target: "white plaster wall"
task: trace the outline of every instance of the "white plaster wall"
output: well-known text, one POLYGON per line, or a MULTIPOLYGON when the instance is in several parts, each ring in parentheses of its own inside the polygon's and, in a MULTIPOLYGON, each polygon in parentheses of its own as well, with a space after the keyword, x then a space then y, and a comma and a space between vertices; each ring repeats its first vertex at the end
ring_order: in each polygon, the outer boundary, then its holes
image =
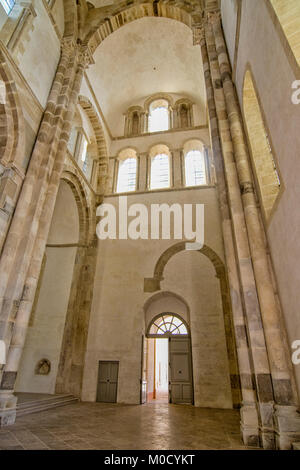
POLYGON ((231 62, 233 64, 235 52, 236 31, 237 25, 237 10, 238 12, 237 0, 221 0, 221 6, 222 22, 228 50, 231 62))
POLYGON ((33 22, 33 27, 26 36, 22 35, 23 48, 17 48, 16 52, 13 56, 21 72, 42 106, 45 107, 50 89, 57 67, 60 56, 60 42, 56 34, 53 26, 42 2, 38 1, 34 5, 37 15, 33 22))
POLYGON ((202 141, 206 146, 210 146, 209 129, 205 127, 203 129, 175 132, 168 132, 149 134, 144 136, 114 140, 113 140, 110 147, 110 156, 116 157, 120 151, 128 147, 132 147, 141 153, 148 152, 152 146, 162 143, 168 146, 170 150, 183 148, 185 142, 191 139, 197 139, 202 141))
POLYGON ((46 262, 44 271, 33 323, 28 329, 25 345, 16 385, 16 390, 20 392, 43 393, 55 393, 55 386, 67 310, 77 249, 76 247, 62 247, 58 245, 77 243, 79 235, 79 227, 77 206, 72 192, 67 183, 62 182, 60 187, 54 214, 48 239, 48 244, 57 246, 46 247, 46 262), (35 368, 38 362, 45 358, 51 361, 51 372, 48 376, 35 375, 35 368))
MULTIPOLYGON (((300 272, 299 268, 300 252, 300 212, 299 208, 300 194, 300 161, 299 157, 300 139, 300 105, 293 105, 291 99, 293 82, 297 77, 290 64, 279 34, 272 21, 265 0, 243 0, 236 80, 237 92, 242 107, 242 98, 243 82, 247 65, 250 64, 265 117, 266 125, 270 135, 282 182, 284 189, 276 210, 268 226, 267 234, 278 285, 279 294, 284 314, 284 321, 287 328, 289 344, 300 339, 300 316, 299 312, 300 298, 300 272)), ((298 386, 298 391, 300 396, 300 365, 294 367, 298 386)))
MULTIPOLYGON (((99 247, 94 289, 94 295, 89 330, 83 385, 82 400, 87 401, 95 401, 97 384, 98 364, 100 360, 120 360, 118 395, 118 403, 138 404, 140 395, 141 355, 141 338, 144 331, 144 303, 154 294, 144 293, 144 278, 152 277, 155 265, 161 254, 179 240, 138 241, 126 240, 107 240, 99 242, 99 247)), ((214 270, 204 256, 197 253, 182 253, 174 257, 166 268, 164 281, 161 286, 162 290, 173 292, 182 296, 190 307, 193 349, 195 390, 195 400, 197 406, 228 408, 232 407, 221 298, 214 270)), ((178 192, 158 192, 141 195, 129 195, 127 204, 144 203, 149 207, 153 203, 205 203, 205 242, 222 257, 223 253, 220 224, 216 193, 214 187, 197 190, 186 190, 178 192)), ((106 197, 105 203, 118 204, 118 197, 106 197)))

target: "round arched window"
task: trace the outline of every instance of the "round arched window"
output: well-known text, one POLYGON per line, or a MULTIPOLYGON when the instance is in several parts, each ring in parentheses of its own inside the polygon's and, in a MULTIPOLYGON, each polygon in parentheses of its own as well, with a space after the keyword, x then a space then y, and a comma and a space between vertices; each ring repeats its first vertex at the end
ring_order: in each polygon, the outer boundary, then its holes
POLYGON ((188 335, 188 330, 186 325, 184 321, 179 317, 173 314, 166 313, 154 319, 149 329, 148 333, 148 337, 169 337, 175 335, 188 335))

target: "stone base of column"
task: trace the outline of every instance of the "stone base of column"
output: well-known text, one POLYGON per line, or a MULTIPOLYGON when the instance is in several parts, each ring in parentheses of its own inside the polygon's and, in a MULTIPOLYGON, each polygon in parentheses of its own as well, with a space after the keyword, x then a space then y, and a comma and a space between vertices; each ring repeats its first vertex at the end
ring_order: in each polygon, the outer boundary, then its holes
POLYGON ((284 450, 288 450, 292 449, 292 444, 300 441, 300 414, 295 406, 284 406, 276 405, 275 408, 274 421, 275 419, 276 441, 276 445, 277 449, 284 450))
POLYGON ((256 447, 256 448, 260 447, 259 428, 257 414, 257 410, 254 404, 243 404, 240 410, 241 418, 241 431, 243 442, 247 447, 256 447))
POLYGON ((0 389, 0 427, 10 426, 14 424, 16 420, 16 412, 17 398, 13 393, 13 391, 1 391, 0 389))
POLYGON ((274 418, 273 420, 274 412, 274 405, 273 401, 268 403, 259 403, 258 405, 259 407, 261 423, 260 428, 260 439, 262 448, 266 450, 276 450, 276 440, 274 426, 274 418))

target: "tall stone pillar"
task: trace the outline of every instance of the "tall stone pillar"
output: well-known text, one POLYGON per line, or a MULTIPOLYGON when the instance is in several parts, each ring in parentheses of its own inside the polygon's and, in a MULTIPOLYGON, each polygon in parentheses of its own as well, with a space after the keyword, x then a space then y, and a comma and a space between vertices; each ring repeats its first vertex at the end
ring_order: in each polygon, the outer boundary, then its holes
POLYGON ((259 446, 259 420, 256 403, 255 389, 252 378, 253 374, 253 369, 251 363, 251 357, 248 344, 247 329, 244 317, 243 301, 242 296, 234 244, 231 216, 225 179, 223 159, 213 84, 204 29, 200 27, 194 29, 194 45, 201 45, 201 52, 203 64, 208 106, 211 140, 217 183, 218 194, 221 217, 223 238, 231 300, 233 321, 235 334, 237 354, 241 386, 242 401, 241 412, 241 431, 244 443, 248 446, 259 446))
POLYGON ((183 172, 182 165, 183 159, 182 150, 180 149, 176 149, 172 151, 173 163, 172 167, 173 169, 173 185, 174 189, 183 187, 183 172))
POLYGON ((300 418, 296 411, 296 397, 292 370, 282 328, 281 312, 275 294, 271 269, 267 253, 265 236, 255 195, 251 165, 244 133, 241 114, 237 97, 232 80, 231 70, 221 24, 220 13, 216 12, 208 15, 208 22, 205 28, 205 43, 208 50, 210 71, 214 87, 214 100, 216 105, 218 125, 221 138, 224 165, 231 216, 241 284, 257 394, 260 419, 260 433, 262 445, 266 448, 276 447, 282 449, 289 449, 293 441, 300 439, 300 418))
POLYGON ((148 158, 147 153, 142 153, 139 155, 139 159, 138 172, 139 172, 138 177, 138 190, 141 191, 146 191, 147 189, 147 180, 148 162, 148 158))
POLYGON ((82 46, 76 44, 71 40, 64 40, 62 47, 61 59, 56 74, 31 159, 29 168, 3 252, 0 262, 0 271, 5 273, 0 292, 0 317, 1 323, 0 338, 4 339, 8 352, 7 363, 0 377, 0 425, 13 424, 16 414, 16 398, 13 393, 15 382, 25 340, 30 313, 33 302, 48 234, 51 222, 66 150, 76 105, 86 63, 87 54, 82 52, 82 46))
POLYGON ((89 323, 92 300, 93 296, 94 278, 96 268, 97 252, 97 240, 96 235, 93 240, 86 246, 80 246, 77 252, 70 297, 68 306, 62 345, 56 383, 56 393, 70 393, 80 398, 82 389, 84 365, 87 342, 89 323))
POLYGON ((260 305, 269 359, 275 403, 275 412, 274 416, 277 446, 282 449, 289 448, 293 440, 300 440, 300 417, 297 411, 297 399, 291 361, 286 343, 286 335, 279 305, 275 293, 272 269, 268 258, 265 235, 254 193, 254 183, 239 103, 233 83, 231 69, 222 28, 220 15, 212 14, 212 23, 219 66, 226 103, 240 187, 243 189, 242 198, 257 289, 260 305))

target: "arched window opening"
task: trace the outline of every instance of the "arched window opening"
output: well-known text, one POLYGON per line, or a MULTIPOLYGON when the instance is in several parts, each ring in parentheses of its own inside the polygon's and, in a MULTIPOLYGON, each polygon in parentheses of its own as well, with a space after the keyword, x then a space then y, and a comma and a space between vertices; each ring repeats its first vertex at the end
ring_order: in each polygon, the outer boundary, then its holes
POLYGON ((76 127, 72 127, 68 144, 68 149, 72 156, 74 156, 75 152, 78 135, 78 130, 76 127))
POLYGON ((137 165, 136 152, 132 149, 125 149, 119 156, 119 164, 118 173, 117 188, 117 192, 120 193, 131 192, 136 190, 137 165))
POLYGON ((206 185, 207 183, 206 169, 204 153, 199 150, 190 150, 185 156, 185 168, 186 186, 190 187, 195 186, 206 185))
POLYGON ((87 140, 84 135, 82 138, 81 154, 80 157, 81 161, 83 164, 84 166, 87 162, 87 150, 88 144, 87 140))
POLYGON ((156 132, 165 131, 169 129, 169 106, 166 100, 161 99, 152 102, 150 106, 149 121, 149 132, 156 132))
POLYGON ((286 37, 297 61, 298 65, 300 65, 300 4, 299 0, 271 0, 271 2, 278 18, 286 37))
POLYGON ((8 16, 10 14, 15 4, 15 0, 0 0, 2 5, 4 9, 8 16))
POLYGON ((253 168, 265 217, 268 220, 280 190, 280 180, 273 153, 266 128, 264 124, 262 112, 259 103, 250 70, 245 75, 243 98, 243 103, 246 129, 247 129, 253 164, 253 168))
POLYGON ((179 317, 169 313, 166 313, 156 318, 152 323, 149 329, 147 337, 169 337, 175 335, 188 335, 188 330, 186 325, 184 321, 179 317))
POLYGON ((150 189, 161 189, 170 187, 170 156, 166 153, 158 153, 152 157, 151 164, 151 174, 150 189))

